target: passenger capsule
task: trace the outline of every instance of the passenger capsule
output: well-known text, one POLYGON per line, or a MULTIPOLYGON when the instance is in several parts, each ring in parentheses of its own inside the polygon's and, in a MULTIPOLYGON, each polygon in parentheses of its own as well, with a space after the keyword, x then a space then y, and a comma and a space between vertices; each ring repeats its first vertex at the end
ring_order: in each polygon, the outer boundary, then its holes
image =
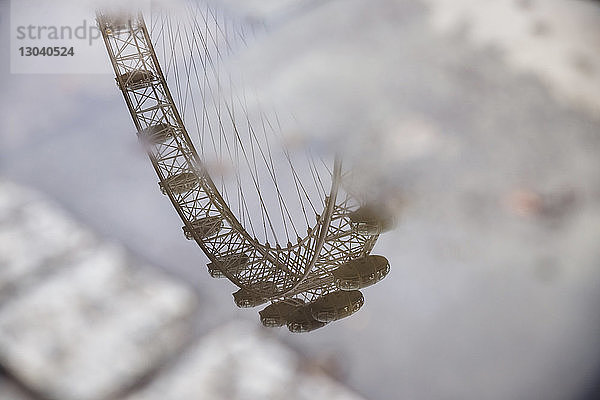
POLYGON ((154 75, 151 71, 138 69, 139 70, 134 70, 124 73, 120 76, 121 80, 126 88, 130 88, 134 89, 149 85, 154 79, 154 75))
POLYGON ((266 327, 279 327, 287 324, 289 315, 293 313, 296 309, 304 304, 300 299, 295 299, 288 302, 287 300, 274 303, 268 306, 259 312, 261 323, 266 327))
POLYGON ((354 229, 361 234, 370 235, 375 235, 392 229, 395 224, 395 218, 390 214, 386 212, 384 206, 366 205, 349 214, 348 216, 354 229))
POLYGON ((163 143, 168 139, 173 136, 173 128, 169 125, 165 123, 158 123, 160 124, 150 126, 144 129, 139 132, 139 137, 146 143, 153 145, 157 145, 163 143))
POLYGON ((335 284, 340 290, 354 290, 366 287, 374 284, 380 281, 389 273, 390 269, 388 260, 382 256, 370 255, 362 258, 353 260, 341 266, 332 272, 335 284))
POLYGON ((249 258, 246 254, 241 253, 227 256, 222 258, 216 263, 208 263, 207 265, 208 271, 211 277, 216 278, 220 278, 225 277, 224 271, 226 271, 234 275, 235 275, 242 271, 247 265, 249 258))
POLYGON ((358 311, 364 303, 364 298, 361 292, 357 290, 348 291, 340 290, 335 292, 329 293, 319 298, 310 305, 311 314, 314 319, 321 322, 330 322, 347 317, 358 311))
POLYGON ((296 333, 300 333, 309 332, 320 328, 326 325, 328 323, 324 322, 318 321, 312 317, 311 309, 310 308, 310 303, 297 309, 288 317, 287 326, 290 332, 296 333))
POLYGON ((177 194, 181 194, 193 189, 199 184, 199 179, 196 174, 190 172, 182 173, 168 177, 164 182, 159 182, 159 185, 163 194, 167 194, 166 187, 167 187, 172 191, 170 192, 177 194))
POLYGON ((103 15, 102 20, 102 25, 106 33, 106 34, 110 35, 128 29, 130 21, 130 17, 125 14, 115 14, 108 15, 103 15))
POLYGON ((194 220, 189 224, 192 225, 191 230, 187 225, 182 227, 185 236, 188 240, 192 240, 196 236, 203 239, 216 235, 220 231, 223 226, 223 222, 220 216, 210 216, 208 217, 201 218, 194 220))
POLYGON ((258 293, 244 289, 239 289, 237 292, 233 293, 234 300, 236 305, 241 308, 251 308, 266 303, 269 299, 269 293, 274 293, 277 289, 276 285, 273 282, 267 281, 253 285, 252 289, 257 291, 258 293))

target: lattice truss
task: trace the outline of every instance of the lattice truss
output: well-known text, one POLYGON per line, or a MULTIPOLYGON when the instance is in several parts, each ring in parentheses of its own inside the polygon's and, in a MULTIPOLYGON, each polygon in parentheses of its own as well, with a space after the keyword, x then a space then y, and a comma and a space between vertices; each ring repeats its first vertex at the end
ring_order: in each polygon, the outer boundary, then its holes
MULTIPOLYGON (((343 173, 340 161, 336 160, 329 172, 330 187, 319 202, 321 210, 303 235, 296 233, 296 237, 283 243, 270 244, 268 232, 261 242, 248 227, 247 216, 240 205, 236 216, 230 206, 233 196, 223 196, 223 188, 215 184, 203 159, 196 150, 171 93, 143 16, 118 15, 99 12, 97 18, 109 56, 115 72, 117 85, 121 90, 137 131, 158 176, 160 190, 169 198, 184 224, 183 229, 186 237, 195 241, 210 260, 207 268, 213 277, 224 276, 240 288, 236 302, 239 306, 246 307, 268 302, 300 306, 312 304, 341 290, 334 272, 355 260, 366 260, 384 226, 370 217, 361 217, 361 208, 357 201, 343 190, 343 173)), ((210 38, 200 30, 193 41, 206 43, 210 38)), ((300 323, 294 331, 312 330, 300 323)), ((217 38, 212 37, 217 54, 214 59, 219 57, 217 38)), ((194 108, 206 111, 206 105, 193 104, 194 108)), ((205 57, 204 74, 209 66, 210 57, 205 57)), ((238 190, 238 205, 245 200, 238 190)), ((185 69, 188 74, 193 74, 191 64, 185 69)), ((223 41, 224 49, 230 48, 230 43, 223 41)), ((237 127, 233 125, 234 133, 239 136, 237 127)))

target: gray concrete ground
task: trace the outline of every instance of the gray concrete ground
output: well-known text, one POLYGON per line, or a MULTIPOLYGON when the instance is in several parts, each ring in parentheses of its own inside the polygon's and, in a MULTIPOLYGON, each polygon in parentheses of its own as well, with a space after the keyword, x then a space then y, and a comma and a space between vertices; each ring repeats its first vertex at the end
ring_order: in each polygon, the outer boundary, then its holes
MULTIPOLYGON (((600 7, 586 1, 468 1, 339 0, 320 3, 299 2, 250 11, 257 17, 272 18, 271 35, 261 36, 241 56, 263 99, 287 108, 330 143, 369 141, 360 161, 370 167, 378 186, 402 194, 404 211, 398 229, 382 237, 374 252, 390 258, 393 273, 376 287, 366 290, 367 305, 355 316, 309 335, 295 336, 283 331, 257 333, 259 340, 239 345, 262 356, 261 342, 275 343, 274 363, 296 357, 277 343, 284 343, 302 357, 304 368, 322 369, 370 399, 579 399, 592 389, 600 368, 600 323, 596 307, 600 296, 600 139, 600 52, 600 7)), ((254 313, 234 309, 230 294, 235 288, 222 281, 208 280, 201 251, 182 237, 177 216, 157 190, 156 178, 137 143, 128 114, 110 76, 9 75, 4 61, 1 115, 5 128, 0 135, 0 172, 14 181, 42 191, 102 238, 124 245, 135 259, 158 266, 171 280, 189 282, 199 298, 192 336, 201 341, 171 370, 141 391, 138 398, 152 399, 151 388, 175 398, 192 395, 177 371, 188 370, 205 380, 202 369, 215 364, 193 361, 218 332, 230 332, 233 319, 252 332, 257 323, 254 313)), ((38 271, 34 264, 0 272, 0 298, 6 281, 38 271)), ((7 32, 6 3, 2 3, 3 32, 7 32)), ((18 373, 11 372, 19 380, 30 383, 18 373)))

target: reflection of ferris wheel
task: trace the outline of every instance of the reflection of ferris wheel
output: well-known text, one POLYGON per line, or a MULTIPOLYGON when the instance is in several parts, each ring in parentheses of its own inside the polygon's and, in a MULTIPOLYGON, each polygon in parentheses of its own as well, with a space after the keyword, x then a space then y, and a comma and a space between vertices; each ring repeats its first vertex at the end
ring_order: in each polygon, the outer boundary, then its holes
POLYGON ((385 257, 369 255, 379 235, 390 225, 388 218, 382 218, 372 206, 361 204, 344 190, 342 165, 338 158, 329 163, 309 149, 296 154, 290 150, 281 132, 281 125, 265 112, 250 113, 246 98, 225 85, 228 76, 221 70, 220 64, 238 42, 245 40, 244 27, 234 26, 214 10, 190 7, 189 27, 182 27, 182 21, 162 14, 153 18, 150 30, 141 15, 98 13, 97 18, 116 76, 140 138, 144 144, 158 176, 161 191, 168 196, 184 223, 183 230, 186 237, 195 240, 210 260, 208 271, 212 277, 226 277, 240 288, 233 297, 239 307, 252 307, 271 302, 259 315, 266 326, 286 325, 293 332, 309 331, 354 313, 365 302, 359 289, 380 281, 390 270, 385 257), (197 131, 200 143, 195 147, 186 127, 197 131))

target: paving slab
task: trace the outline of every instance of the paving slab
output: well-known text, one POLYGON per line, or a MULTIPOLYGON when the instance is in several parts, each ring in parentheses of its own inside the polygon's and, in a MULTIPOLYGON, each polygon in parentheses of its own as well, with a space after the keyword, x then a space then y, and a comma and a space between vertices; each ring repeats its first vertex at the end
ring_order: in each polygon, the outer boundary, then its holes
POLYGON ((186 342, 194 326, 190 318, 196 307, 196 297, 190 289, 141 264, 120 246, 103 241, 74 221, 64 212, 37 194, 2 179, 0 183, 0 364, 9 374, 29 388, 45 397, 66 400, 95 400, 106 399, 128 388, 179 350, 186 342))
POLYGON ((80 400, 103 400, 125 389, 158 366, 160 362, 174 353, 184 344, 191 325, 187 319, 194 309, 195 299, 191 292, 159 275, 132 268, 124 251, 117 247, 104 245, 85 253, 72 265, 66 267, 33 288, 10 300, 0 311, 0 362, 11 374, 33 390, 53 398, 80 400))
POLYGON ((41 277, 50 273, 80 253, 95 246, 98 242, 93 235, 71 219, 58 207, 54 206, 33 192, 20 187, 0 178, 0 302, 19 289, 41 277))
POLYGON ((322 372, 317 372, 302 368, 302 361, 297 354, 254 325, 241 322, 233 322, 215 330, 204 337, 177 363, 143 390, 130 396, 125 400, 178 400, 182 399, 209 400, 253 400, 257 399, 274 400, 363 400, 364 398, 354 393, 322 372))

